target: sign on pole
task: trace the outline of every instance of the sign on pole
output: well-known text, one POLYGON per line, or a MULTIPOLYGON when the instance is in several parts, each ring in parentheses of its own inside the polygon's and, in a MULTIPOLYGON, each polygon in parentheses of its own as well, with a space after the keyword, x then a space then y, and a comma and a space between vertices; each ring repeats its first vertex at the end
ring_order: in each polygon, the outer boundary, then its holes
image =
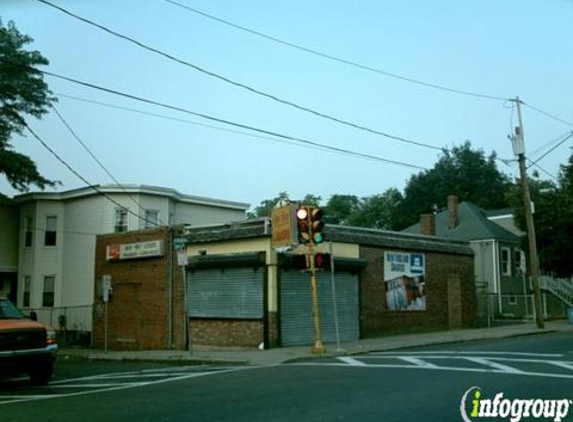
POLYGON ((297 243, 296 220, 295 216, 296 208, 296 204, 290 204, 273 209, 271 213, 272 225, 272 248, 290 246, 297 243))

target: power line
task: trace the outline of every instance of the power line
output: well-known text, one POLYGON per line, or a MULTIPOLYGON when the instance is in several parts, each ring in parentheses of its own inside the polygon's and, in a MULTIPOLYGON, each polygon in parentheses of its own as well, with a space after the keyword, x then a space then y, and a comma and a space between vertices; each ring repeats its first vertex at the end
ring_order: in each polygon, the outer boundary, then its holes
POLYGON ((427 168, 420 166, 404 162, 392 160, 381 157, 332 146, 312 141, 302 138, 286 135, 276 132, 258 128, 253 126, 247 125, 189 110, 184 108, 171 105, 125 93, 112 89, 103 87, 46 71, 39 71, 43 74, 94 89, 142 102, 169 109, 196 116, 209 120, 272 136, 323 149, 352 156, 369 159, 386 163, 422 170, 427 170, 427 168))
POLYGON ((534 166, 541 170, 544 173, 556 181, 558 181, 557 177, 540 166, 535 162, 526 157, 526 160, 530 162, 530 165, 527 167, 529 168, 532 166, 534 166))
POLYGON ((161 50, 149 46, 135 39, 117 32, 86 18, 80 16, 69 11, 46 0, 36 0, 80 21, 95 27, 144 49, 159 55, 175 62, 191 68, 202 73, 253 93, 294 108, 337 123, 357 129, 401 142, 440 151, 444 148, 422 142, 417 141, 394 135, 374 129, 320 112, 310 108, 265 92, 240 82, 235 81, 227 77, 201 67, 197 65, 174 56, 161 50))
POLYGON ((93 185, 78 172, 69 164, 64 160, 38 135, 24 122, 25 126, 28 130, 40 143, 47 150, 71 172, 88 186, 100 195, 104 197, 111 202, 120 208, 133 215, 143 221, 150 224, 156 225, 156 223, 151 221, 132 211, 129 208, 122 205, 116 201, 104 192, 99 189, 97 185, 93 185))
POLYGON ((561 145, 573 136, 573 132, 570 132, 567 136, 545 153, 536 160, 534 161, 536 162, 531 162, 531 160, 529 160, 531 163, 532 164, 528 167, 531 167, 531 165, 537 165, 538 162, 542 159, 561 145))
POLYGON ((555 138, 539 147, 530 153, 528 154, 531 158, 532 157, 537 154, 544 149, 549 147, 553 144, 560 141, 565 137, 570 136, 572 132, 568 132, 564 133, 555 138))
POLYGON ((562 123, 571 127, 573 127, 573 123, 569 122, 554 115, 544 111, 529 104, 522 101, 521 102, 522 104, 531 109, 541 114, 554 120, 562 123))
POLYGON ((333 61, 371 72, 419 85, 452 93, 474 97, 499 101, 504 101, 508 98, 494 95, 490 95, 472 92, 427 82, 393 73, 362 64, 325 53, 266 34, 234 23, 172 0, 158 0, 166 2, 207 18, 237 29, 298 50, 333 61))
POLYGON ((253 138, 267 140, 278 143, 322 151, 326 149, 307 145, 301 144, 283 139, 279 139, 268 136, 254 134, 242 131, 225 128, 223 127, 175 117, 163 114, 155 113, 138 109, 116 105, 110 103, 99 101, 89 99, 61 93, 54 93, 59 97, 65 98, 106 107, 130 112, 153 117, 184 123, 230 133, 239 134, 239 135, 253 138))
MULTIPOLYGON (((121 189, 128 197, 144 214, 146 211, 133 197, 127 190, 113 175, 103 164, 95 155, 91 150, 79 137, 69 124, 64 118, 54 105, 52 104, 52 108, 61 121, 68 130, 72 135, 77 142, 85 149, 92 158, 104 171, 121 189)), ((166 225, 162 220, 158 218, 158 222, 162 224, 155 223, 155 226, 166 225)))

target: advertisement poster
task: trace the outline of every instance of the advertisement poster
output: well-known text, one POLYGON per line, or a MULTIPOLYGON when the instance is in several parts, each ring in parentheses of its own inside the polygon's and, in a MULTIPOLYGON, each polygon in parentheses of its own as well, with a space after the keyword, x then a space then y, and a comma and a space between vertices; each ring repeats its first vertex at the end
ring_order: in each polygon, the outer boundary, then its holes
POLYGON ((425 280, 425 255, 421 253, 384 252, 384 279, 386 290, 386 303, 388 311, 426 311, 425 280))

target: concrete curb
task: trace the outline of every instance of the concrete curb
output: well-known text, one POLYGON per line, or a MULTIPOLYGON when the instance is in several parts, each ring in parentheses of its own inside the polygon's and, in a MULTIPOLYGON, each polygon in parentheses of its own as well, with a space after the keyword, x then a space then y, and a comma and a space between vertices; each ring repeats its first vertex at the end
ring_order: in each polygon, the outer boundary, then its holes
POLYGON ((270 349, 262 351, 255 349, 241 349, 198 347, 192 351, 168 350, 138 351, 109 351, 108 353, 86 349, 61 349, 59 353, 60 359, 78 358, 92 360, 157 362, 177 364, 198 365, 256 366, 294 363, 303 361, 333 358, 343 356, 354 356, 372 352, 378 352, 471 342, 486 340, 504 339, 562 332, 573 332, 573 324, 558 322, 549 324, 544 330, 539 330, 531 325, 523 325, 509 326, 485 329, 473 329, 369 338, 342 344, 339 351, 334 350, 337 345, 328 344, 326 348, 335 351, 320 355, 311 355, 309 347, 293 347, 270 349))

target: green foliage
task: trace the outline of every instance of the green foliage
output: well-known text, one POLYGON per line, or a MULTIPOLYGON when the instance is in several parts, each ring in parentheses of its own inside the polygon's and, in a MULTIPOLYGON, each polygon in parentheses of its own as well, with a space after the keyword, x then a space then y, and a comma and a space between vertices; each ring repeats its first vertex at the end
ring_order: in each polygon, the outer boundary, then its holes
POLYGON ((360 211, 360 200, 357 196, 349 195, 336 194, 331 196, 323 210, 324 210, 324 222, 330 224, 349 224, 351 219, 360 211))
POLYGON ((485 209, 507 208, 505 194, 511 185, 510 179, 497 168, 495 152, 486 157, 484 151, 472 149, 470 141, 466 141, 463 145, 454 147, 449 151, 444 152, 432 169, 418 173, 410 178, 406 186, 397 224, 402 229, 417 222, 420 214, 429 212, 436 208, 441 209, 446 207, 447 196, 451 194, 457 195, 461 201, 469 201, 485 209))
MULTIPOLYGON (((557 184, 549 181, 532 179, 528 180, 532 200, 535 206, 534 220, 539 260, 541 271, 550 272, 559 276, 568 277, 573 274, 573 235, 573 175, 573 154, 566 165, 562 165, 557 184)), ((521 188, 517 185, 508 192, 507 198, 516 216, 516 223, 520 229, 526 232, 526 225, 524 215, 524 208, 521 188)), ((523 250, 528 250, 528 242, 525 236, 522 243, 523 250)))
POLYGON ((285 203, 290 201, 288 193, 285 191, 281 191, 277 197, 271 199, 263 200, 259 206, 255 207, 253 211, 247 213, 248 218, 270 217, 272 209, 276 207, 279 203, 283 202, 285 203))
POLYGON ((400 208, 404 198, 400 192, 395 188, 391 188, 386 190, 383 194, 379 194, 363 198, 361 202, 360 210, 350 219, 350 224, 357 226, 367 227, 386 230, 397 230, 400 223, 400 208))
POLYGON ((20 34, 11 21, 5 27, 0 20, 0 169, 0 174, 4 174, 10 184, 19 191, 26 191, 29 185, 35 185, 43 189, 47 186, 53 186, 57 183, 47 179, 40 175, 34 162, 29 158, 14 151, 9 142, 12 135, 16 134, 23 135, 25 124, 25 115, 30 115, 37 118, 48 112, 48 108, 55 99, 44 80, 42 74, 36 67, 48 64, 48 60, 37 51, 25 51, 23 46, 34 41, 30 36, 20 34))

